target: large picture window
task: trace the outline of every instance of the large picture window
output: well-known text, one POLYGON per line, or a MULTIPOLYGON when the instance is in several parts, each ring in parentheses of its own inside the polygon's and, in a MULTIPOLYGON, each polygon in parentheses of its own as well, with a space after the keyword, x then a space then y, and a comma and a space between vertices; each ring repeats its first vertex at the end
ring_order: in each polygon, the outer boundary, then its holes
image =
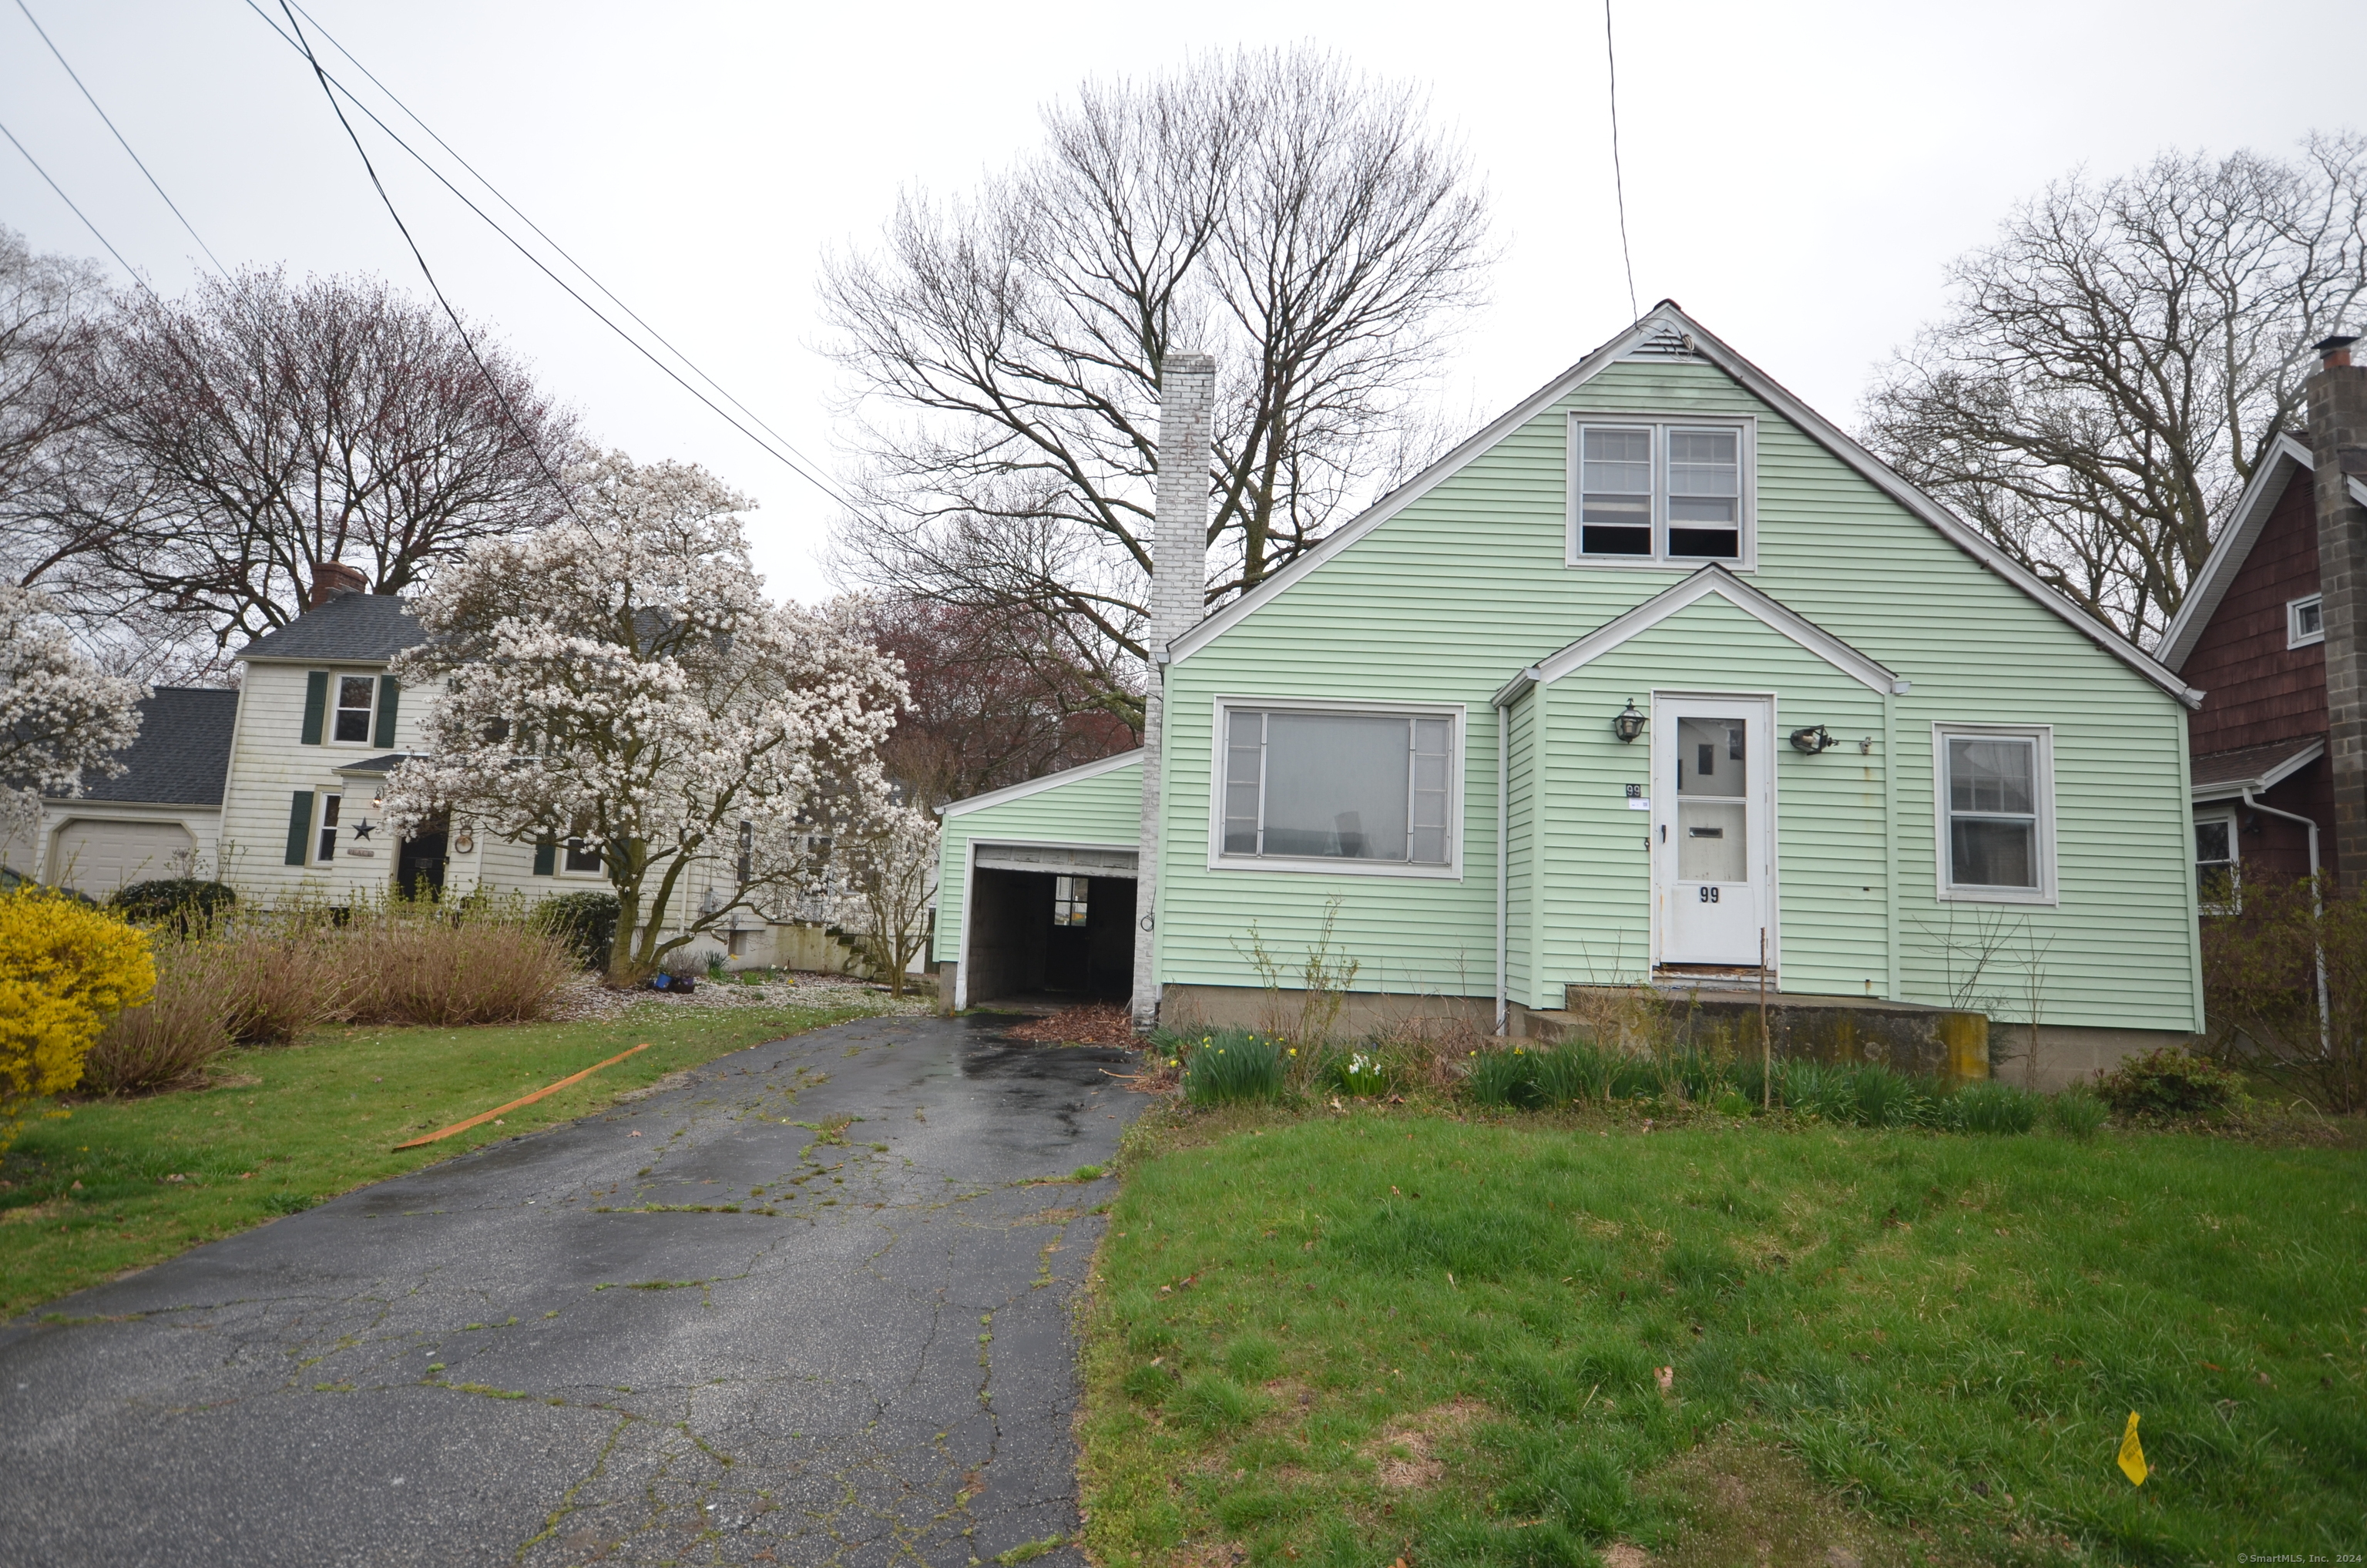
POLYGON ((1574 460, 1572 561, 1668 564, 1709 561, 1742 562, 1749 554, 1750 432, 1747 425, 1650 421, 1629 424, 1575 417, 1571 425, 1574 460))
POLYGON ((2010 902, 2053 902, 2055 893, 2050 732, 2043 729, 1941 725, 1935 732, 1939 809, 1941 891, 1943 897, 2010 902))
POLYGON ((1453 821, 1456 724, 1453 713, 1301 709, 1225 705, 1219 709, 1222 779, 1217 860, 1326 862, 1357 869, 1445 869, 1455 862, 1453 821))

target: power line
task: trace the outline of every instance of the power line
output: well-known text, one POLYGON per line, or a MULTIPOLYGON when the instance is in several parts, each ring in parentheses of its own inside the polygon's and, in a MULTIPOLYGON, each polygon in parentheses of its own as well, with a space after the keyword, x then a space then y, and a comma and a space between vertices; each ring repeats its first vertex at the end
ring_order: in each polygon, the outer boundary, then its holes
MULTIPOLYGON (((697 388, 694 386, 671 366, 666 363, 631 335, 604 313, 600 309, 558 274, 530 249, 503 227, 501 223, 461 190, 432 163, 391 127, 366 103, 361 100, 341 83, 327 74, 313 56, 307 43, 300 43, 280 28, 261 8, 256 0, 245 0, 251 8, 286 41, 304 54, 324 84, 324 90, 333 86, 335 93, 342 93, 345 98, 370 119, 381 131, 410 155, 425 170, 492 229, 500 235, 548 278, 561 288, 598 320, 683 388, 727 423, 745 436, 769 456, 819 490, 832 500, 853 510, 859 510, 855 504, 834 487, 801 464, 798 460, 803 458, 803 454, 798 452, 795 458, 786 456, 770 442, 760 437, 719 405, 697 388)), ((574 263, 572 256, 567 256, 568 260, 591 279, 593 285, 612 299, 617 297, 589 275, 588 270, 583 268, 580 263, 574 263)), ((738 400, 732 397, 703 371, 698 370, 693 363, 691 369, 710 383, 730 401, 738 405, 738 400)), ((659 335, 644 323, 640 324, 678 357, 683 358, 685 364, 691 364, 687 358, 659 335)), ((486 188, 493 190, 496 198, 502 199, 504 205, 511 205, 489 182, 483 181, 483 176, 478 174, 477 178, 486 185, 486 188)), ((436 133, 425 126, 424 121, 418 121, 418 117, 411 114, 407 108, 403 111, 408 115, 433 137, 436 133)), ((776 435, 781 448, 795 454, 795 449, 776 435)), ((618 305, 637 322, 640 322, 640 318, 619 301, 618 305)), ((564 257, 567 254, 553 243, 552 247, 564 257)), ((520 219, 527 222, 528 227, 536 226, 520 212, 520 219)), ((454 158, 467 167, 465 160, 459 159, 459 154, 453 153, 454 158)), ((446 151, 450 152, 448 145, 444 144, 439 137, 437 141, 439 145, 446 145, 446 151)), ((291 27, 296 26, 292 16, 289 18, 291 27)), ((282 0, 283 9, 288 6, 288 0, 282 0)), ((342 122, 344 117, 341 108, 339 114, 342 122)), ((362 67, 365 74, 368 74, 366 67, 362 67)), ((394 96, 390 92, 387 96, 392 99, 394 96)), ((812 464, 812 468, 820 468, 820 464, 812 464)), ((541 234, 541 231, 536 227, 536 233, 541 234)), ((348 131, 351 135, 351 126, 347 125, 348 131)), ((357 60, 354 62, 359 67, 360 63, 357 60)), ((332 100, 334 106, 335 100, 333 94, 332 100)), ((384 197, 382 186, 379 193, 384 197)), ((763 422, 758 418, 757 423, 762 426, 763 422)), ((518 210, 512 205, 512 211, 518 210)), ((807 463, 810 463, 810 460, 803 460, 807 463)), ((756 419, 752 413, 750 418, 756 419)), ((470 169, 473 176, 476 171, 470 169)), ((355 58, 348 53, 347 58, 355 58)), ((381 91, 385 90, 380 83, 381 91)), ((377 82, 373 75, 372 82, 377 82)), ((544 235, 546 242, 549 236, 544 235)))
POLYGON ((229 271, 217 257, 118 128, 40 23, 24 0, 17 0, 18 7, 85 97, 142 173, 220 272, 227 277, 229 271))
POLYGON ((129 275, 153 297, 155 292, 144 278, 126 261, 122 256, 25 147, 4 124, 0 124, 0 136, 5 136, 49 186, 61 199, 129 275))
MULTIPOLYGON (((346 117, 291 12, 287 19, 320 82, 334 111, 355 146, 378 193, 412 251, 431 288, 500 405, 566 510, 581 523, 567 491, 549 467, 538 443, 517 417, 499 382, 484 362, 460 318, 444 294, 424 256, 377 174, 368 153, 346 117)), ((284 10, 289 0, 281 0, 284 10)))
POLYGON ((1609 72, 1609 101, 1615 187, 1622 247, 1631 307, 1631 320, 1641 315, 1635 284, 1624 196, 1624 175, 1621 165, 1619 132, 1616 105, 1616 73, 1612 22, 1612 0, 1604 0, 1606 57, 1609 72))
MULTIPOLYGON (((639 326, 788 452, 810 468, 820 469, 821 465, 804 453, 659 332, 514 203, 371 72, 369 68, 324 28, 300 2, 295 9, 413 122, 540 239, 639 326)), ((833 490, 832 498, 853 506, 833 490)))

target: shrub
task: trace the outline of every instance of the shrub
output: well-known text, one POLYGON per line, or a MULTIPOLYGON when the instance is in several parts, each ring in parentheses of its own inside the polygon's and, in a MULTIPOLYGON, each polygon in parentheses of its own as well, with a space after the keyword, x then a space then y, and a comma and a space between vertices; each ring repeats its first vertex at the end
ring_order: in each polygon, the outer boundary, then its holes
POLYGON ((1523 1109, 1534 1108, 1542 1103, 1536 1078, 1536 1059, 1523 1045, 1505 1049, 1482 1051, 1471 1059, 1465 1089, 1478 1104, 1523 1109))
POLYGON ((605 971, 609 963, 619 916, 617 900, 612 892, 579 892, 549 897, 535 906, 532 918, 537 928, 556 938, 587 970, 605 971))
POLYGON ((23 886, 0 894, 0 1148, 9 1142, 27 1105, 35 1097, 66 1092, 82 1079, 86 1057, 110 1016, 148 1000, 157 979, 147 937, 124 920, 44 888, 23 886))
POLYGON ((2208 1115, 2226 1109, 2234 1103, 2241 1088, 2240 1077, 2207 1059, 2168 1048, 2127 1060, 2097 1079, 2096 1092, 2113 1111, 2125 1116, 2172 1118, 2208 1115))
POLYGON ((85 1060, 81 1087, 90 1093, 117 1096, 157 1090, 191 1080, 236 1042, 230 1026, 233 996, 226 983, 223 943, 186 937, 154 941, 155 989, 148 1004, 122 1011, 108 1022, 85 1060))
POLYGON ((182 937, 208 931, 232 912, 238 899, 234 891, 225 883, 193 878, 150 880, 128 885, 113 894, 107 906, 135 925, 166 927, 182 937))
POLYGON ((2239 913, 2202 922, 2202 959, 2212 1050, 2216 1055, 2307 1095, 2327 1111, 2343 1113, 2367 1109, 2367 882, 2339 892, 2327 881, 2247 874, 2239 913), (2326 1008, 2319 1008, 2321 971, 2326 1008))
POLYGON ((226 999, 226 1028, 240 1044, 284 1044, 323 1024, 345 1016, 357 988, 343 929, 307 919, 289 919, 274 926, 245 926, 216 939, 215 971, 226 999))
POLYGON ((2042 1097, 2011 1085, 1990 1081, 1968 1084, 1942 1098, 1937 1106, 1939 1124, 1952 1131, 1986 1134, 2023 1134, 2032 1131, 2040 1117, 2042 1097))
POLYGON ((1283 1093, 1286 1062, 1281 1042, 1273 1037, 1240 1030, 1222 1030, 1206 1035, 1190 1049, 1183 1065, 1183 1088, 1186 1101, 1198 1105, 1278 1100, 1283 1093))
POLYGON ((2084 1141, 2092 1138, 2109 1119, 2109 1108, 2094 1092, 2083 1085, 2076 1085, 2046 1098, 2044 1114, 2049 1127, 2057 1133, 2084 1141))
POLYGON ((562 941, 512 911, 493 910, 457 919, 391 906, 379 917, 342 935, 355 985, 345 1015, 360 1022, 433 1026, 519 1023, 546 1017, 553 1000, 577 971, 575 960, 562 941))

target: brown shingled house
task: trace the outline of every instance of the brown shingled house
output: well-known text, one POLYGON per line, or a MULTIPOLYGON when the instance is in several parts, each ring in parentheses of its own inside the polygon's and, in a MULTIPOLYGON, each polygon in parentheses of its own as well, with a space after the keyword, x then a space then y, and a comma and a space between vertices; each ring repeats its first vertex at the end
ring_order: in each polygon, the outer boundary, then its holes
POLYGON ((2340 878, 2349 844, 2353 875, 2367 871, 2367 855, 2356 831, 2338 831, 2338 801, 2367 825, 2367 760, 2353 732, 2337 745, 2332 708, 2343 707, 2355 733, 2358 693, 2367 687, 2367 628, 2349 596, 2329 595, 2328 556, 2356 561, 2367 532, 2367 368, 2352 366, 2347 335, 2318 345, 2325 364, 2308 386, 2309 431, 2280 435, 2227 521, 2158 649, 2161 661, 2208 697, 2188 723, 2197 864, 2206 909, 2232 903, 2246 866, 2297 877, 2322 869, 2340 878))

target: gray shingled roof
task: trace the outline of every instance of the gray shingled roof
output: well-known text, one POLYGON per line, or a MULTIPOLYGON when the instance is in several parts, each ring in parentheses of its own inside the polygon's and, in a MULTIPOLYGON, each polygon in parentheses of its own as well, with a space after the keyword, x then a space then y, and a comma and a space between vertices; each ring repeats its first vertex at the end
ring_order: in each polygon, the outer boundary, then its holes
POLYGON ((425 642, 425 634, 399 596, 355 593, 334 597, 323 605, 305 612, 293 624, 275 630, 247 643, 237 657, 333 662, 339 661, 386 663, 403 650, 425 642))
POLYGON ((221 688, 160 688, 139 704, 142 722, 134 744, 114 756, 128 770, 113 778, 85 777, 83 800, 220 807, 222 801, 239 693, 221 688))

